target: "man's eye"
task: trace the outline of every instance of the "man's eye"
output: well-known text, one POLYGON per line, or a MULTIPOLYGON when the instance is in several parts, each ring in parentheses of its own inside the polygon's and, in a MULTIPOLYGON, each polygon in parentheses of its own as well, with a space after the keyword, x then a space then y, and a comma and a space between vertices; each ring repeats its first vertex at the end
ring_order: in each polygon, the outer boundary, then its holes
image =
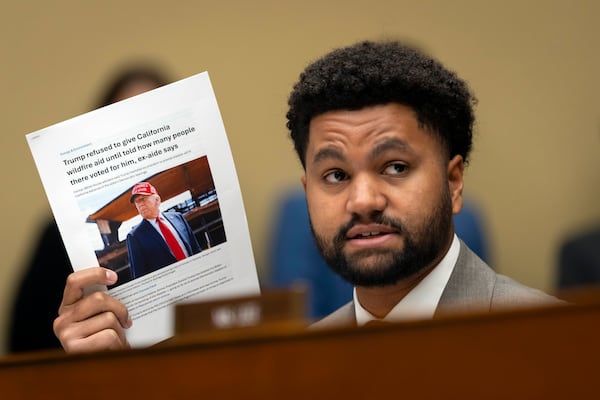
POLYGON ((338 170, 327 173, 324 177, 324 180, 329 183, 336 183, 344 180, 347 178, 347 174, 339 170, 338 170))
POLYGON ((404 173, 408 170, 408 166, 402 163, 396 162, 392 163, 385 167, 383 173, 387 175, 398 175, 404 173))

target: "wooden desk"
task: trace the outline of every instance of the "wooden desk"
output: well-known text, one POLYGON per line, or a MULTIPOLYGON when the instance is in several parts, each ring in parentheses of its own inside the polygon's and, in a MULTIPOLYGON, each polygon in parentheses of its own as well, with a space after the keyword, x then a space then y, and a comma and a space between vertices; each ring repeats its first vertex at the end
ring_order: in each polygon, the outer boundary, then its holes
POLYGON ((327 331, 308 331, 283 327, 266 332, 256 329, 249 332, 233 331, 224 334, 183 337, 153 348, 84 355, 65 355, 59 352, 8 357, 0 362, 0 394, 3 399, 37 398, 52 399, 151 399, 156 398, 247 399, 345 399, 404 398, 549 399, 553 398, 584 399, 600 397, 600 302, 566 308, 530 310, 365 328, 350 328, 327 331))

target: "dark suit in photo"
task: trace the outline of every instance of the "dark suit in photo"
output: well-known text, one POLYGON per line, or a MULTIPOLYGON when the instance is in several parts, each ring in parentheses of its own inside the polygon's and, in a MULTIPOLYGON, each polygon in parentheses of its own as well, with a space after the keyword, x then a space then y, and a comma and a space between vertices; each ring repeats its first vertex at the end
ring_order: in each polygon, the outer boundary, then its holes
MULTIPOLYGON (((129 261, 133 280, 149 273, 171 264, 177 261, 167 244, 159 232, 153 227, 151 223, 144 219, 143 221, 131 230, 126 239, 129 261)), ((173 227, 182 241, 189 256, 199 253, 201 249, 196 238, 193 233, 192 229, 181 214, 173 212, 160 213, 173 227)))

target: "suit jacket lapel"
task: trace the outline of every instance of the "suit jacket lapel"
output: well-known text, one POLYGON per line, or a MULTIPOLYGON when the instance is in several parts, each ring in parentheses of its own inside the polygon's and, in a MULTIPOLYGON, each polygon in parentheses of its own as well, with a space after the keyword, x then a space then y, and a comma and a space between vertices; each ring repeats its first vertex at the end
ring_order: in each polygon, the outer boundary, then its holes
POLYGON ((143 235, 147 238, 149 238, 145 240, 152 240, 155 244, 157 246, 163 247, 164 250, 170 253, 170 250, 167 244, 159 232, 152 225, 152 224, 145 219, 143 219, 140 228, 143 228, 143 235))
POLYGON ((341 326, 356 326, 356 320, 353 301, 350 301, 335 311, 331 314, 320 320, 310 326, 312 328, 318 329, 323 328, 341 326))
POLYGON ((489 310, 496 280, 496 274, 476 255, 464 244, 461 239, 459 255, 456 264, 442 295, 436 310, 435 316, 455 312, 459 309, 465 311, 489 310))
POLYGON ((193 252, 191 246, 189 242, 187 233, 182 225, 180 220, 172 214, 162 214, 171 224, 177 233, 182 242, 186 248, 187 253, 191 255, 193 252))

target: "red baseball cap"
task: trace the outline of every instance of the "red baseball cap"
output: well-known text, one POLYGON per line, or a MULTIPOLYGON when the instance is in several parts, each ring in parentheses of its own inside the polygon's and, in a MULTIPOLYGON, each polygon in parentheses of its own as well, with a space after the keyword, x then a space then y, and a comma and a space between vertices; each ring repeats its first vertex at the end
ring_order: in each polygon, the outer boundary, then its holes
POLYGON ((148 182, 139 182, 134 185, 132 190, 130 199, 130 203, 133 203, 136 196, 139 195, 147 195, 158 194, 157 191, 153 185, 152 185, 148 182))

